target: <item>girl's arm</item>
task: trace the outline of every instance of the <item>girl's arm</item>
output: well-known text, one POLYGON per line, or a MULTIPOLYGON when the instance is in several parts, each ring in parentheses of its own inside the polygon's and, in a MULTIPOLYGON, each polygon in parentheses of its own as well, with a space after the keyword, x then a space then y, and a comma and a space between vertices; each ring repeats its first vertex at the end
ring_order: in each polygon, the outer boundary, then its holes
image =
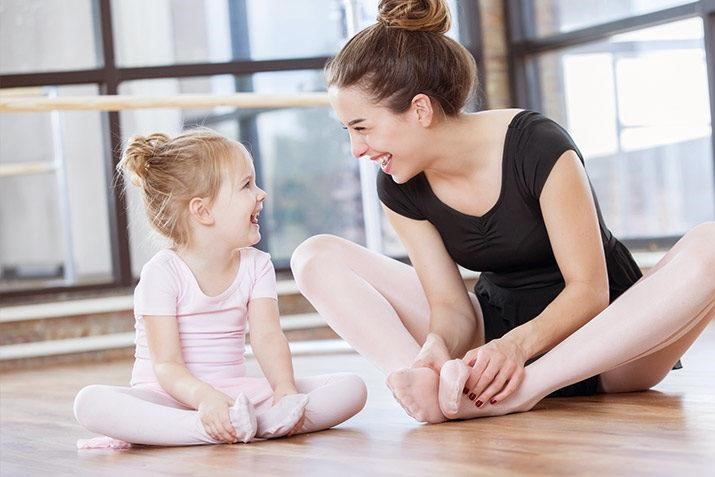
POLYGON ((230 421, 228 409, 234 403, 230 397, 193 376, 186 367, 182 355, 177 320, 175 316, 144 316, 146 336, 154 372, 162 388, 176 400, 200 412, 202 422, 208 434, 214 439, 225 442, 236 442, 236 432, 230 421))
POLYGON ((294 377, 291 355, 287 340, 280 327, 279 312, 277 300, 273 298, 257 298, 250 301, 248 305, 248 316, 250 331, 250 343, 261 369, 268 380, 274 392, 274 404, 286 395, 297 393, 294 377))

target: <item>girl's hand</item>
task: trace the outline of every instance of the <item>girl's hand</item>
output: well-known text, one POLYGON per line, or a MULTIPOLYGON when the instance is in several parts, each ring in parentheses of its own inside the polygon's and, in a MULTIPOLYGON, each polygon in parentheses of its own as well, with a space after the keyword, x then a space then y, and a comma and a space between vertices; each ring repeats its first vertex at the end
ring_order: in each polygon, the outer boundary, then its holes
POLYGON ((514 392, 522 382, 524 375, 524 364, 527 358, 523 350, 515 343, 504 338, 500 338, 491 341, 466 353, 463 359, 471 368, 470 375, 465 385, 468 397, 479 407, 486 403, 495 404, 502 401, 514 392))
POLYGON ((199 403, 198 410, 201 421, 204 428, 209 436, 218 441, 228 443, 237 443, 236 432, 230 420, 229 413, 229 407, 234 404, 230 397, 218 392, 210 394, 199 403))
MULTIPOLYGON (((274 392, 273 401, 273 405, 275 405, 285 396, 299 393, 293 384, 288 383, 286 384, 277 386, 274 392)), ((293 428, 289 431, 287 435, 290 436, 299 431, 299 429, 304 425, 305 415, 303 415, 293 428)))
POLYGON ((439 373, 444 363, 452 358, 444 341, 439 335, 432 333, 427 335, 425 342, 412 365, 411 368, 426 367, 431 368, 439 373))
POLYGON ((283 385, 279 385, 274 389, 273 400, 273 405, 275 405, 285 396, 299 393, 293 384, 285 384, 283 385))

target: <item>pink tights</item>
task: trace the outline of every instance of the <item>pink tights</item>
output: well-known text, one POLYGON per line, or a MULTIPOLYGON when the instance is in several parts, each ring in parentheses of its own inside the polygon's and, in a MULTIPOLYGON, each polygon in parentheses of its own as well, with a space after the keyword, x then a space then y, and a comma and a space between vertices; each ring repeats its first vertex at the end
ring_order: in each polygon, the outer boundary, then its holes
MULTIPOLYGON (((398 401, 412 417, 423 422, 441 422, 447 419, 460 419, 527 411, 550 392, 594 375, 599 375, 601 391, 609 393, 646 390, 660 382, 676 362, 715 316, 715 221, 697 226, 686 234, 646 275, 603 311, 544 355, 526 367, 524 380, 513 394, 495 405, 487 403, 480 409, 462 394, 468 370, 460 355, 446 363, 439 374, 427 368, 410 369, 429 331, 430 312, 423 288, 413 268, 338 237, 323 235, 310 238, 296 249, 290 263, 299 288, 333 329, 358 351, 388 375, 388 385, 398 401)), ((484 330, 478 302, 471 295, 479 330, 484 330)))
MULTIPOLYGON (((197 411, 187 408, 165 394, 148 388, 99 385, 91 385, 82 389, 75 398, 74 407, 75 418, 87 429, 108 437, 96 438, 89 443, 83 442, 77 443, 81 447, 109 447, 116 448, 127 447, 128 443, 165 446, 180 446, 218 443, 205 432, 197 411)), ((298 392, 307 396, 303 424, 297 433, 306 433, 327 429, 343 422, 355 415, 364 407, 367 394, 364 382, 356 375, 345 373, 339 373, 295 379, 298 392)), ((259 437, 280 437, 269 429, 264 436, 260 434, 262 416, 267 416, 272 407, 272 397, 268 391, 268 397, 252 404, 258 421, 259 437)))

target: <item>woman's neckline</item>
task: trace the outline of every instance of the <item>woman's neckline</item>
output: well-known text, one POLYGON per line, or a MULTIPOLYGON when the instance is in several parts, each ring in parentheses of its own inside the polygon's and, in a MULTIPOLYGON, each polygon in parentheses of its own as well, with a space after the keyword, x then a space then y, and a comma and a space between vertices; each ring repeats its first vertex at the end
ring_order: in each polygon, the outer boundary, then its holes
POLYGON ((421 179, 433 199, 443 208, 452 213, 477 221, 486 219, 496 211, 503 200, 504 192, 504 186, 507 167, 506 168, 507 151, 511 136, 512 131, 516 126, 518 119, 523 115, 529 112, 529 110, 519 110, 510 120, 504 133, 504 141, 501 154, 501 178, 499 194, 496 201, 487 211, 480 215, 474 215, 463 212, 445 203, 439 197, 434 191, 424 171, 420 173, 421 179))

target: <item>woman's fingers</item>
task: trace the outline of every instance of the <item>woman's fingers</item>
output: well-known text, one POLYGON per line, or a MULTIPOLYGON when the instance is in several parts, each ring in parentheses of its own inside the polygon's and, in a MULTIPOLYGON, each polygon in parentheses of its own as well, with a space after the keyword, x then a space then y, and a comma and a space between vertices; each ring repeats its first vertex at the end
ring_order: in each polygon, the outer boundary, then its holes
POLYGON ((474 400, 477 395, 474 391, 479 381, 489 365, 489 357, 485 354, 479 354, 476 358, 472 367, 471 367, 469 376, 465 384, 465 390, 467 395, 470 400, 474 400))
POLYGON ((475 385, 470 390, 469 397, 480 407, 483 401, 479 398, 487 387, 491 385, 494 380, 500 372, 500 364, 494 361, 490 361, 489 364, 479 377, 475 385), (474 400, 470 397, 474 395, 474 400))
POLYGON ((503 390, 491 398, 490 403, 495 404, 501 402, 513 393, 519 386, 522 382, 524 378, 525 374, 525 370, 521 367, 517 367, 517 368, 508 381, 506 385, 503 390))
POLYGON ((481 407, 481 404, 490 402, 494 396, 503 390, 513 374, 513 366, 507 366, 500 369, 495 377, 477 397, 475 401, 478 407, 481 407))

